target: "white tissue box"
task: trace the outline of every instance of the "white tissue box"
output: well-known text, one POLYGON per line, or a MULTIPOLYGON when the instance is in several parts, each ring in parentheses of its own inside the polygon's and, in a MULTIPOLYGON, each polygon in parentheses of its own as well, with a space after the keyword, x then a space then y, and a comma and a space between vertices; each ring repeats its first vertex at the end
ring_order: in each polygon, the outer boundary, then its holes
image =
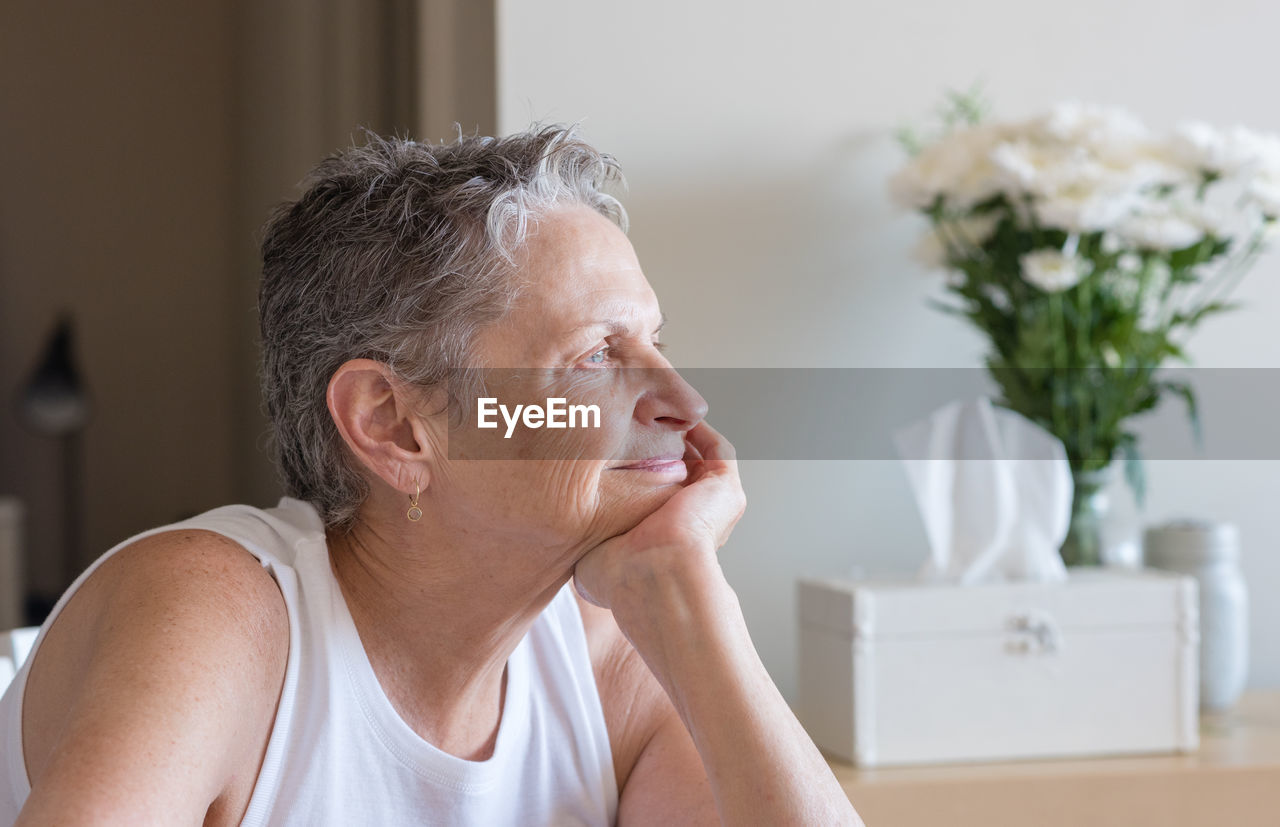
POLYGON ((1020 582, 963 586, 944 584, 803 579, 798 584, 800 635, 798 715, 813 739, 829 755, 865 767, 966 761, 1188 751, 1198 746, 1198 617, 1196 583, 1192 578, 1148 570, 1071 570, 1067 583, 1020 582))

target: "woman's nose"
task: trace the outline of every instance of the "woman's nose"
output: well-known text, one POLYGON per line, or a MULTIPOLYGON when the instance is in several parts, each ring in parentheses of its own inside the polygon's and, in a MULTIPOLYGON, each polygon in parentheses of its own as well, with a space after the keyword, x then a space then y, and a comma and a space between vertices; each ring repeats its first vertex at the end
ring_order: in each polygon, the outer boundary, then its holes
POLYGON ((705 399, 670 366, 663 368, 642 368, 647 387, 636 406, 636 415, 646 424, 652 422, 674 430, 689 430, 706 417, 709 407, 705 399))

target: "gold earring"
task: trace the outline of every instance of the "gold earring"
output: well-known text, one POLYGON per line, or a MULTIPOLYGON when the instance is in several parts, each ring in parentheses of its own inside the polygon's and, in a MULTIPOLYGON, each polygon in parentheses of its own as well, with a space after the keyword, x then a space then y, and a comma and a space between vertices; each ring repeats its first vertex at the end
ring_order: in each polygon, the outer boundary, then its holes
POLYGON ((407 516, 409 520, 415 522, 421 519, 423 513, 421 509, 418 505, 418 501, 420 493, 420 488, 418 483, 415 479, 415 493, 410 499, 410 506, 407 512, 407 516))

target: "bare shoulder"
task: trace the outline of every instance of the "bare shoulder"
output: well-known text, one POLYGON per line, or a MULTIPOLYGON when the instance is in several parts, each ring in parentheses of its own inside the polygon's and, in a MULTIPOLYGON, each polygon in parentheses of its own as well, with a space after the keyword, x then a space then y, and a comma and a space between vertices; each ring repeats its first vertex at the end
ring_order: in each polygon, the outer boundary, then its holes
POLYGON ((665 691, 618 626, 611 611, 593 605, 579 595, 575 587, 574 592, 582 617, 593 669, 609 735, 618 789, 624 788, 638 760, 654 733, 662 724, 676 713, 665 691))
POLYGON ((240 820, 231 810, 251 792, 274 718, 288 657, 289 625, 284 599, 273 577, 243 547, 212 531, 169 531, 137 541, 105 560, 69 599, 33 656, 23 711, 24 754, 33 791, 29 807, 71 824, 75 807, 92 808, 130 820, 161 812, 188 813, 201 822, 223 805, 227 824, 240 820))

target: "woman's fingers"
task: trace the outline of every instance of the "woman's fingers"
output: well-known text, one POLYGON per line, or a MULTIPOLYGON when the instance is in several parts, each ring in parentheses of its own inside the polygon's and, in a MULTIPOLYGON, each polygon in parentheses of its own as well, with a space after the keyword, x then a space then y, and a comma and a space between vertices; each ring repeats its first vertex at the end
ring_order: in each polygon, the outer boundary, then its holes
POLYGON ((686 439, 699 453, 707 461, 723 462, 732 464, 736 462, 736 451, 730 442, 704 420, 695 425, 686 435, 686 439))
POLYGON ((703 420, 685 434, 686 462, 689 472, 686 486, 707 477, 731 478, 736 481, 738 476, 737 471, 736 452, 731 443, 703 420), (697 461, 689 462, 689 455, 697 455, 697 461))
POLYGON ((745 509, 745 499, 737 469, 736 454, 732 444, 703 420, 685 434, 686 462, 689 467, 689 475, 685 485, 699 492, 693 499, 669 504, 674 508, 678 505, 687 510, 694 523, 702 525, 717 549, 723 545, 745 509), (691 462, 689 458, 696 455, 699 459, 691 462))
POLYGON ((686 435, 684 442, 685 453, 683 458, 686 463, 698 463, 702 461, 703 457, 696 447, 691 443, 686 435))
POLYGON ((717 535, 715 541, 716 548, 723 546, 745 510, 745 494, 742 488, 737 466, 736 451, 731 443, 704 420, 687 434, 704 458, 704 469, 707 474, 716 476, 726 486, 719 496, 721 513, 717 535))

